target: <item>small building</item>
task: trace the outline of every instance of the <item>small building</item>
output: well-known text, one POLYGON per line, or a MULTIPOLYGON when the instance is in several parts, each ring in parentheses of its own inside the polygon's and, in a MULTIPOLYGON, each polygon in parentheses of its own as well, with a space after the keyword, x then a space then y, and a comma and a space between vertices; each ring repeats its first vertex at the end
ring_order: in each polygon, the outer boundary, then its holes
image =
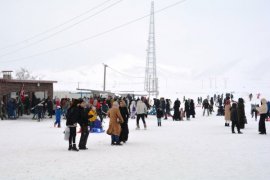
POLYGON ((3 78, 0 78, 0 100, 3 100, 5 103, 9 98, 13 98, 15 99, 20 96, 19 95, 22 89, 23 89, 24 93, 24 96, 28 96, 31 100, 33 93, 37 98, 41 99, 49 97, 53 97, 53 84, 58 82, 57 81, 37 80, 22 80, 12 79, 11 75, 12 71, 2 71, 3 75, 3 78))

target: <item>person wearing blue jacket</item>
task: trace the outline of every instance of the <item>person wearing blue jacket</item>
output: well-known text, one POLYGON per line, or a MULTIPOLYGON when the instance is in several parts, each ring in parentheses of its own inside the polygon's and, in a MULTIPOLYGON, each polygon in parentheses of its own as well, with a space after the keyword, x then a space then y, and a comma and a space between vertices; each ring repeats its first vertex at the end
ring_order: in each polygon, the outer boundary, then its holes
POLYGON ((56 127, 56 124, 59 129, 61 126, 61 120, 62 110, 60 106, 57 106, 57 110, 56 108, 55 113, 56 120, 54 124, 54 127, 56 127))

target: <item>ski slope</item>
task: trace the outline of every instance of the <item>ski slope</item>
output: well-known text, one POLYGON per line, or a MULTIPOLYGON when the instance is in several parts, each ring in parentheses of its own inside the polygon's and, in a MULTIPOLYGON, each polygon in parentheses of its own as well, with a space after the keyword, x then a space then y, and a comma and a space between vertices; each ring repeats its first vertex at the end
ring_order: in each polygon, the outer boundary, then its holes
MULTIPOLYGON (((269 135, 258 135, 258 122, 256 122, 249 116, 249 107, 247 107, 248 124, 244 130, 242 135, 232 134, 230 128, 224 126, 223 117, 218 117, 214 115, 207 117, 202 117, 202 112, 200 108, 197 108, 197 117, 188 121, 172 121, 171 119, 162 121, 162 127, 157 127, 156 118, 152 116, 147 118, 148 130, 135 130, 135 121, 131 119, 129 123, 130 131, 130 137, 128 143, 120 147, 110 145, 110 138, 106 133, 100 134, 90 134, 88 142, 88 151, 71 152, 67 150, 68 144, 64 139, 63 133, 65 121, 62 121, 63 125, 61 129, 53 128, 53 120, 47 118, 41 122, 36 122, 29 117, 14 121, 8 120, 0 121, 1 130, 0 133, 1 140, 0 157, 0 179, 6 180, 13 179, 23 180, 24 179, 39 179, 43 180, 52 179, 94 179, 101 180, 110 179, 125 180, 129 179, 134 180, 143 180, 150 179, 161 180, 165 179, 170 180, 213 180, 228 180, 237 180, 241 179, 246 180, 265 180, 270 179, 270 171, 268 170, 270 166, 270 142, 269 135)), ((267 121, 266 126, 270 134, 270 125, 267 121)), ((105 125, 106 128, 108 124, 107 118, 105 125)), ((79 140, 79 133, 77 137, 77 143, 79 140)))

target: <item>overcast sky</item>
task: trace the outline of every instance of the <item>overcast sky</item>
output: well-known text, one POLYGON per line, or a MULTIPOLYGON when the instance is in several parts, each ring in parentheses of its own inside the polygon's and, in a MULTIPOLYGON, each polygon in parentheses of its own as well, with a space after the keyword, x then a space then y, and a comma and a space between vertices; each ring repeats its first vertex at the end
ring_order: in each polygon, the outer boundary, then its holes
MULTIPOLYGON (((48 0, 44 1, 28 0, 2 0, 0 8, 0 70, 16 70, 22 67, 29 69, 32 73, 44 79, 59 80, 56 89, 64 89, 75 90, 79 81, 82 88, 102 89, 103 73, 102 63, 106 63, 115 70, 108 69, 108 89, 115 90, 143 90, 143 80, 144 72, 149 24, 149 17, 128 26, 72 46, 30 58, 24 58, 66 45, 73 42, 98 34, 137 18, 144 16, 150 12, 151 0, 124 0, 120 1, 116 0, 109 1, 101 7, 84 15, 65 25, 19 44, 16 43, 59 25, 106 1, 107 0, 48 0), (113 3, 118 3, 92 18, 87 18, 113 3), (76 24, 71 28, 66 28, 76 24)), ((250 90, 270 87, 267 77, 270 73, 267 72, 270 66, 270 1, 266 0, 187 0, 182 3, 156 15, 156 38, 157 62, 160 91, 162 95, 197 89, 206 89, 211 87, 210 80, 212 78, 212 90, 224 89, 226 80, 228 89, 235 91, 234 87, 250 90)), ((155 9, 158 10, 178 1, 179 0, 155 0, 155 9)))

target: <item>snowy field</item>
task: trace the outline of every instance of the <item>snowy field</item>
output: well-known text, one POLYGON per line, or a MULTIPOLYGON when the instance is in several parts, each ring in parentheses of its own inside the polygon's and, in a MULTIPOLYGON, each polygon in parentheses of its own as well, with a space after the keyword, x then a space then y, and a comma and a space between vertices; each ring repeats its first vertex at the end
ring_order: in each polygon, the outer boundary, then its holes
MULTIPOLYGON (((197 118, 190 121, 176 122, 171 120, 163 121, 161 128, 157 127, 156 120, 154 116, 147 118, 148 130, 135 130, 135 121, 131 119, 129 123, 130 129, 130 137, 128 143, 120 147, 110 146, 110 138, 106 133, 100 134, 90 134, 88 142, 88 150, 76 152, 72 151, 68 151, 68 144, 63 138, 63 133, 65 121, 62 121, 63 125, 61 129, 53 128, 53 120, 49 119, 38 122, 26 118, 14 121, 8 120, 0 121, 1 130, 0 133, 1 140, 0 157, 0 180, 15 179, 21 180, 26 179, 92 179, 101 180, 105 179, 122 180, 132 179, 133 180, 162 179, 171 180, 189 179, 208 180, 232 179, 239 180, 265 180, 270 179, 270 135, 258 135, 258 128, 257 123, 250 116, 248 107, 246 112, 248 119, 248 124, 242 135, 232 134, 230 129, 224 126, 223 117, 218 117, 214 115, 207 117, 203 117, 200 108, 197 109, 197 118)), ((270 132, 270 124, 266 123, 269 134, 270 132)), ((79 133, 77 137, 77 143, 79 140, 79 133)), ((107 127, 108 119, 105 125, 107 127)))

